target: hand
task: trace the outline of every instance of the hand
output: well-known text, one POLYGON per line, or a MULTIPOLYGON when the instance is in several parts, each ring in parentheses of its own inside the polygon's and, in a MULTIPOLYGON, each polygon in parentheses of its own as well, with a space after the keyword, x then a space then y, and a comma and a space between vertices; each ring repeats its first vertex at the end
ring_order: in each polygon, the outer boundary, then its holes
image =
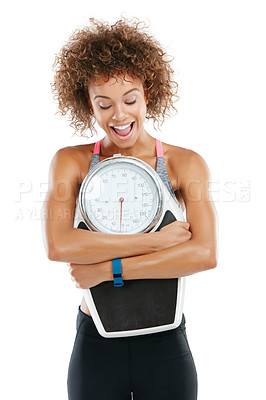
POLYGON ((189 229, 191 225, 187 222, 179 221, 175 221, 160 229, 158 233, 162 236, 160 237, 162 249, 168 248, 173 246, 187 241, 190 240, 192 235, 189 229))
POLYGON ((96 264, 76 264, 72 263, 68 264, 70 268, 69 267, 69 272, 71 275, 71 279, 76 283, 76 287, 82 289, 88 289, 92 287, 96 286, 106 280, 108 280, 105 273, 107 267, 109 267, 111 272, 111 267, 109 262, 103 262, 96 264))

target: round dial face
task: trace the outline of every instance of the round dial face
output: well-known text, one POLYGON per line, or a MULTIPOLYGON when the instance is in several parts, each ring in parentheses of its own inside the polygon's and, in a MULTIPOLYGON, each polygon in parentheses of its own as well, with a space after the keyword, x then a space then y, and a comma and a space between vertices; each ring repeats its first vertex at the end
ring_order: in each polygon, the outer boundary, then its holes
POLYGON ((81 189, 81 207, 84 217, 87 222, 93 229, 106 233, 127 234, 131 234, 149 231, 159 218, 162 204, 162 196, 160 186, 154 176, 155 172, 147 164, 135 159, 125 160, 125 156, 116 160, 112 159, 108 159, 109 163, 104 161, 98 164, 99 168, 91 175, 89 175, 87 180, 81 189))

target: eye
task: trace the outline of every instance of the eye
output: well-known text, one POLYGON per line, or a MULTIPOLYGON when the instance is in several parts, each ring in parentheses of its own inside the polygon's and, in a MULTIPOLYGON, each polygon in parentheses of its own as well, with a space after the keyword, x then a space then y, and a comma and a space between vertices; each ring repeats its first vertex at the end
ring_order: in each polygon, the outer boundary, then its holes
POLYGON ((125 102, 126 105, 134 105, 132 104, 136 103, 136 99, 130 102, 125 102))
POLYGON ((108 110, 111 106, 112 105, 108 106, 104 106, 106 107, 99 105, 99 107, 103 110, 108 110))

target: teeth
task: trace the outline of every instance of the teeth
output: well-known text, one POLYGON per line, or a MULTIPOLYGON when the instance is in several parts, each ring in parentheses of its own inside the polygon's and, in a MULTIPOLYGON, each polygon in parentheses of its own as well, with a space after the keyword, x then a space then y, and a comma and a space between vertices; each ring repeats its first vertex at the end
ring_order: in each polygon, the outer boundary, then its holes
POLYGON ((128 128, 131 124, 130 122, 128 125, 122 126, 114 126, 115 129, 122 130, 128 128))

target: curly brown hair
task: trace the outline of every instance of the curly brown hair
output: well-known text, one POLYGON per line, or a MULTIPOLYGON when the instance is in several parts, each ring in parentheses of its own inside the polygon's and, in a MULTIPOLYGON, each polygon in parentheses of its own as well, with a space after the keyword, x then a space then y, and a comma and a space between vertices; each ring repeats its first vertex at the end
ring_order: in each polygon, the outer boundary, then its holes
POLYGON ((55 72, 54 81, 52 85, 52 91, 58 103, 58 107, 62 115, 69 115, 70 125, 83 136, 87 136, 84 132, 89 129, 92 135, 96 131, 94 127, 94 118, 89 103, 88 85, 99 76, 107 80, 111 77, 123 76, 128 75, 133 78, 139 78, 142 82, 144 90, 148 94, 147 119, 152 119, 160 125, 164 122, 165 116, 169 116, 171 111, 175 110, 174 101, 177 97, 178 84, 173 79, 174 72, 170 65, 171 61, 155 38, 145 31, 146 25, 136 19, 129 21, 124 18, 112 25, 90 18, 91 26, 76 30, 70 37, 68 41, 56 56, 53 68, 55 72))

